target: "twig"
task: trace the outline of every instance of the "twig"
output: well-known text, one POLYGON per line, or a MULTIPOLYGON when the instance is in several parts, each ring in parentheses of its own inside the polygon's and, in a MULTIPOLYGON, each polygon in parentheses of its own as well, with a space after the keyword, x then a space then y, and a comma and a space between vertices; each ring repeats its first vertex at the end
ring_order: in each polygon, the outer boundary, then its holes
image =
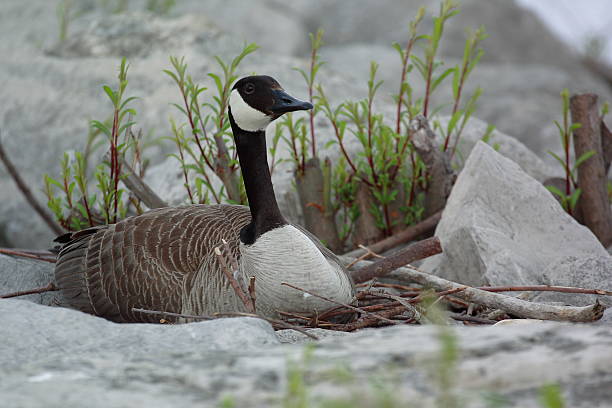
POLYGON ((523 291, 546 291, 568 293, 590 294, 597 295, 612 296, 612 291, 608 291, 599 289, 587 289, 583 288, 559 286, 541 285, 533 285, 531 286, 509 286, 489 287, 491 286, 475 287, 478 289, 490 292, 500 292, 523 291))
POLYGON ((65 231, 47 212, 33 195, 29 187, 22 178, 14 165, 9 158, 4 149, 0 134, 0 159, 4 164, 7 170, 26 200, 30 205, 56 235, 62 235, 65 231))
POLYGON ((363 245, 360 244, 359 247, 360 248, 366 251, 367 252, 357 258, 352 262, 347 265, 346 268, 349 269, 355 264, 360 261, 363 260, 367 259, 371 257, 375 257, 381 259, 385 258, 384 257, 374 252, 367 247, 363 245))
MULTIPOLYGON (((439 211, 422 221, 399 232, 389 237, 368 246, 368 249, 373 252, 380 253, 398 246, 411 240, 426 232, 433 230, 438 223, 441 217, 442 211, 439 211)), ((367 253, 361 248, 346 253, 345 256, 352 257, 359 257, 367 253)))
POLYGON ((481 324, 491 325, 497 323, 497 321, 489 319, 471 316, 455 313, 449 313, 449 317, 450 317, 455 320, 459 321, 463 321, 481 324))
POLYGON ((254 275, 249 277, 248 292, 254 312, 256 312, 256 302, 255 283, 255 279, 254 275))
POLYGON ((411 266, 407 266, 391 273, 389 277, 405 282, 414 282, 440 290, 452 290, 456 288, 465 288, 460 292, 456 293, 455 296, 464 300, 480 304, 491 308, 504 310, 508 313, 518 317, 547 320, 582 322, 588 322, 600 319, 606 307, 597 302, 593 305, 584 307, 558 306, 529 302, 514 297, 486 291, 449 281, 421 271, 411 266))
POLYGON ((10 293, 3 295, 0 296, 0 298, 10 298, 28 295, 33 294, 38 294, 46 292, 55 291, 59 291, 59 287, 58 289, 53 282, 52 282, 47 285, 47 286, 29 290, 10 293))
POLYGON ((300 291, 335 304, 339 305, 360 313, 368 315, 376 319, 392 324, 397 324, 397 322, 390 320, 386 318, 373 313, 371 313, 361 308, 350 305, 336 301, 301 288, 290 284, 285 282, 283 282, 280 284, 300 291))
POLYGON ((255 309, 255 305, 253 304, 251 299, 248 297, 240 286, 229 267, 225 257, 221 251, 220 247, 215 247, 214 251, 216 256, 217 256, 222 267, 223 271, 231 286, 234 290, 236 294, 240 299, 243 303, 245 307, 250 313, 254 313, 255 309))
POLYGON ((433 237, 428 239, 414 243, 408 247, 391 256, 373 263, 356 271, 352 271, 352 276, 355 283, 359 283, 364 282, 375 277, 380 277, 385 275, 394 270, 411 262, 431 256, 442 252, 441 244, 437 237, 433 237))
POLYGON ((2 254, 21 257, 33 259, 46 262, 52 263, 56 263, 56 259, 46 258, 39 255, 32 254, 25 252, 20 251, 1 248, 0 249, 0 254, 2 254))
MULTIPOLYGON (((402 305, 389 309, 383 311, 378 314, 371 314, 359 320, 344 325, 340 325, 335 327, 336 330, 345 331, 352 331, 371 326, 374 323, 382 317, 385 318, 394 316, 404 312, 407 309, 402 305)), ((402 323, 395 321, 391 321, 396 325, 402 323)))

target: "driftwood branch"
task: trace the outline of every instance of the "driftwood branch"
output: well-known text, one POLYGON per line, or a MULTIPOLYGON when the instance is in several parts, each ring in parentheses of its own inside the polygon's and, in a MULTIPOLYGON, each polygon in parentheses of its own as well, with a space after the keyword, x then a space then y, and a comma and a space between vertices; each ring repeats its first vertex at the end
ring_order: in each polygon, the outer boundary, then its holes
POLYGON ((389 277, 405 282, 416 283, 443 291, 463 288, 453 296, 455 296, 466 301, 480 304, 491 308, 503 310, 512 315, 523 318, 561 321, 582 322, 589 322, 597 320, 602 317, 605 307, 598 302, 593 305, 584 307, 562 306, 556 306, 525 301, 514 297, 486 291, 463 285, 420 271, 415 268, 408 266, 392 272, 389 277))
POLYGON ((121 161, 121 167, 123 171, 123 176, 121 180, 126 187, 140 200, 150 209, 167 207, 169 205, 157 195, 131 167, 122 156, 121 161))
MULTIPOLYGON (((396 247, 404 243, 408 242, 425 233, 433 230, 440 220, 442 213, 443 212, 439 211, 424 220, 401 231, 389 237, 368 246, 367 249, 374 253, 380 253, 396 247)), ((360 248, 349 252, 343 255, 349 257, 359 257, 364 255, 368 252, 364 249, 360 248)))
POLYGON ((10 298, 28 295, 33 294, 38 294, 53 291, 57 291, 61 289, 57 288, 53 282, 52 282, 47 285, 47 286, 29 290, 10 293, 4 295, 0 295, 0 298, 10 298))
POLYGON ((359 283, 367 281, 375 277, 379 277, 387 275, 392 271, 411 262, 431 256, 442 252, 441 244, 437 237, 433 237, 422 241, 417 242, 391 256, 384 258, 352 272, 352 276, 355 283, 359 283))
POLYGON ((594 94, 582 94, 572 96, 570 100, 571 115, 573 123, 581 123, 580 127, 574 130, 574 148, 576 159, 589 152, 595 153, 578 167, 578 184, 582 192, 578 202, 580 207, 585 225, 593 232, 604 246, 609 246, 612 242, 612 212, 607 192, 607 176, 605 169, 603 154, 601 126, 601 118, 598 109, 598 97, 594 94))
POLYGON ((8 172, 22 194, 28 203, 56 235, 60 235, 65 233, 65 231, 52 217, 42 205, 38 202, 10 159, 4 149, 0 134, 0 159, 4 164, 8 172))

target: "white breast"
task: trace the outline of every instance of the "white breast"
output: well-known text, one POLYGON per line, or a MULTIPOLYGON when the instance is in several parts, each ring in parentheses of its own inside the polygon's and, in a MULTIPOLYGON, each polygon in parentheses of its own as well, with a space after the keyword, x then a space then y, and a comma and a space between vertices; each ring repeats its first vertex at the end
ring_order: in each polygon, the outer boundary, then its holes
POLYGON ((272 118, 257 109, 253 108, 244 101, 238 90, 234 89, 231 93, 229 103, 234 120, 241 129, 252 132, 264 130, 268 126, 272 119, 272 118))
MULTIPOLYGON (((282 285, 285 282, 339 302, 348 303, 352 301, 353 291, 351 282, 340 266, 328 261, 312 241, 291 224, 267 232, 261 236, 251 245, 240 244, 242 271, 255 277, 257 307, 268 309, 307 313, 320 312, 335 306, 335 304, 282 285)), ((266 315, 271 311, 262 310, 266 315)))

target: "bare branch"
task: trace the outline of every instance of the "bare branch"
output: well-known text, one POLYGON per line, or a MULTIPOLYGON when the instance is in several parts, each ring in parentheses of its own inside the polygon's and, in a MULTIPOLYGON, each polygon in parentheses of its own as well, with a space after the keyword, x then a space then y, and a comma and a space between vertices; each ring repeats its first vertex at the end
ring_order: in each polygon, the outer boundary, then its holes
POLYGON ((489 292, 457 283, 420 271, 414 267, 408 266, 391 273, 389 277, 405 282, 417 283, 439 290, 450 290, 464 288, 453 296, 467 301, 477 303, 491 308, 503 310, 510 314, 518 317, 535 319, 580 322, 590 322, 600 319, 606 307, 597 302, 593 305, 584 307, 558 306, 530 302, 510 296, 489 292))
POLYGON ((390 320, 385 317, 369 312, 361 308, 335 301, 326 297, 322 296, 310 291, 301 288, 290 284, 285 282, 283 282, 280 284, 300 291, 311 295, 327 301, 344 307, 363 314, 370 316, 375 319, 380 320, 387 323, 394 324, 394 325, 399 323, 391 320, 390 320))
POLYGON ((26 200, 30 205, 56 235, 61 235, 65 233, 65 230, 54 220, 33 195, 30 189, 23 179, 14 165, 9 158, 4 149, 0 135, 0 159, 6 167, 8 172, 14 181, 26 200))
POLYGON ((52 282, 47 285, 47 286, 29 290, 25 291, 23 291, 15 292, 3 295, 0 295, 0 298, 10 298, 28 295, 33 294, 38 294, 52 291, 56 291, 61 290, 55 286, 53 282, 52 282))
POLYGON ((51 258, 47 258, 43 256, 26 252, 21 251, 2 248, 0 248, 0 254, 2 254, 27 258, 52 263, 56 263, 56 259, 51 258))
POLYGON ((167 207, 169 205, 158 196, 140 176, 136 174, 122 156, 120 159, 124 175, 121 180, 128 189, 150 209, 167 207))
POLYGON ((428 239, 414 243, 408 247, 391 256, 368 265, 352 272, 353 280, 357 283, 364 282, 373 278, 383 276, 394 270, 411 262, 431 256, 442 252, 441 244, 437 237, 433 237, 428 239))

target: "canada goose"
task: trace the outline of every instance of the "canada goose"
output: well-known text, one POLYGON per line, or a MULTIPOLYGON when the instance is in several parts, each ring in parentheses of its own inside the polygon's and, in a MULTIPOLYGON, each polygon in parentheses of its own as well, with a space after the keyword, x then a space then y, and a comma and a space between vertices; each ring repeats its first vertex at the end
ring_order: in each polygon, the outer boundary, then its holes
POLYGON ((229 117, 250 207, 235 205, 192 205, 152 210, 141 215, 127 218, 115 224, 95 227, 64 235, 56 240, 62 244, 55 269, 56 283, 72 307, 119 322, 157 322, 160 317, 131 310, 137 308, 187 314, 205 314, 246 310, 226 279, 214 250, 224 239, 228 242, 231 253, 238 260, 239 270, 236 275, 239 281, 248 282, 249 277, 255 276, 256 311, 266 317, 278 317, 278 311, 313 314, 331 308, 334 304, 280 284, 286 282, 339 302, 350 303, 354 297, 354 287, 350 277, 338 258, 302 228, 289 224, 283 217, 276 202, 267 161, 265 129, 271 122, 287 112, 312 109, 312 104, 298 100, 285 93, 277 81, 268 76, 250 76, 237 81, 232 90, 229 102, 229 117))

